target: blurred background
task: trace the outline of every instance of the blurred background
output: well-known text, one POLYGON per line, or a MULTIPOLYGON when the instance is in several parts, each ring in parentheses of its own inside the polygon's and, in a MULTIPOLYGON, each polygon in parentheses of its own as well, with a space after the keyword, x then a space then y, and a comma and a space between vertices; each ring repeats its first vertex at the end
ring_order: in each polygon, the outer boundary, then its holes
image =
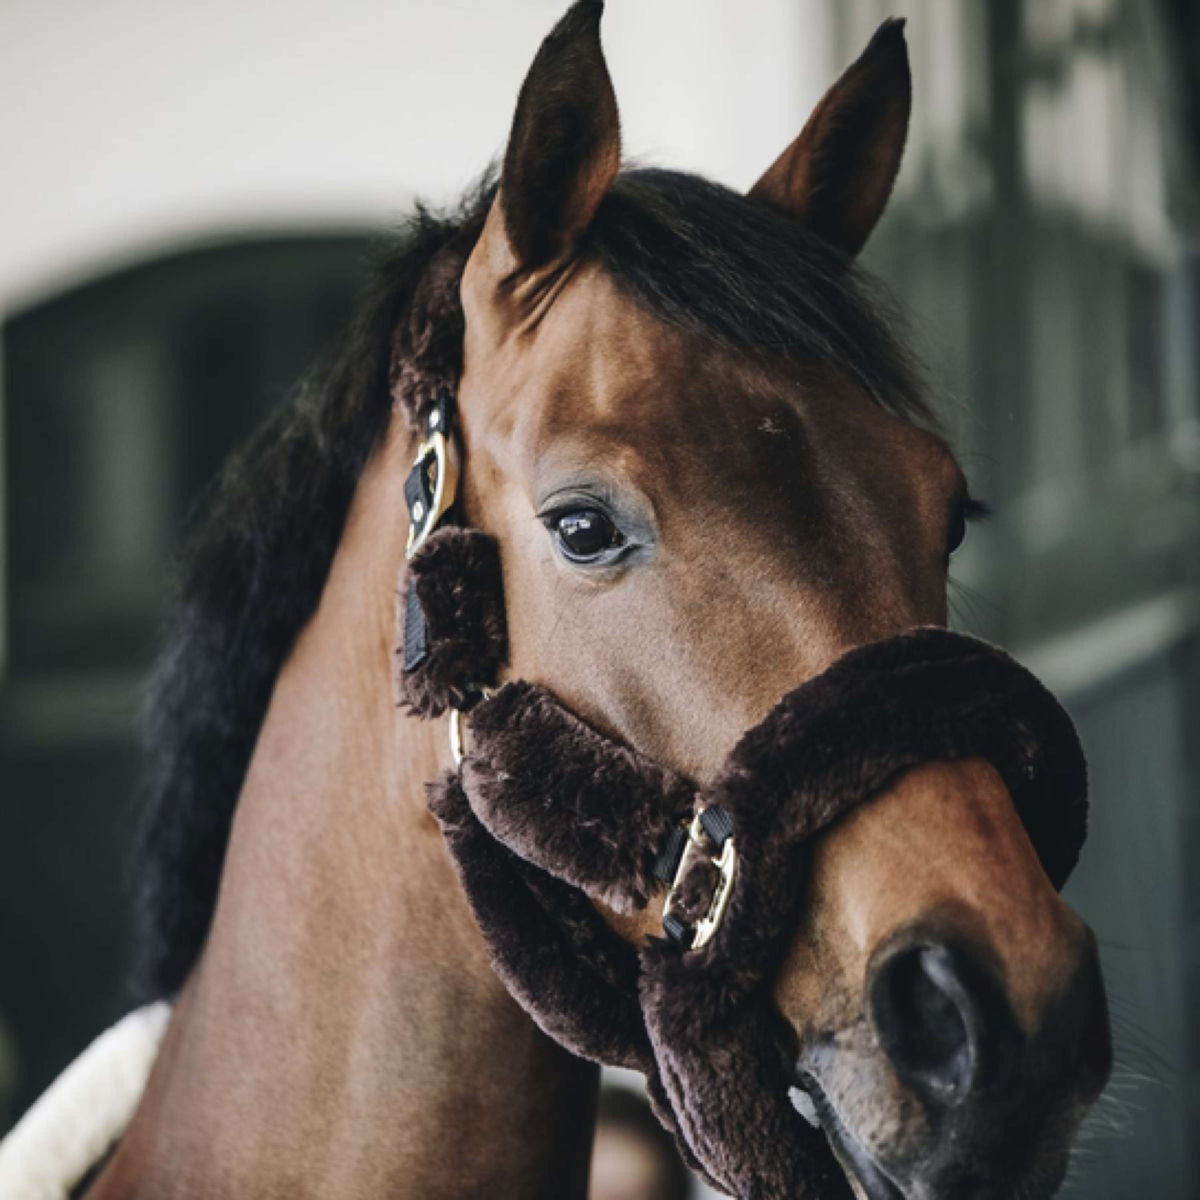
MULTIPOLYGON (((292 0, 215 0, 191 6, 135 0, 3 0, 0 9, 0 147, 7 168, 0 206, 0 1132, 96 1032, 123 1012, 130 931, 125 865, 138 773, 132 722, 175 546, 187 508, 229 450, 290 388, 346 321, 373 236, 397 222, 415 196, 448 202, 501 150, 523 71, 566 0, 292 0)), ((1067 1195, 1105 1200, 1200 1197, 1200 169, 1200 4, 1170 0, 610 0, 604 33, 630 155, 748 186, 797 131, 812 105, 886 15, 906 15, 916 89, 912 136, 895 199, 865 258, 902 304, 974 490, 998 510, 954 561, 956 624, 1005 644, 1061 694, 1080 726, 1094 777, 1093 837, 1067 895, 1098 933, 1114 1008, 1118 1069, 1075 1162, 1067 1195)), ((630 1128, 625 1100, 615 1105, 618 1144, 630 1128)))

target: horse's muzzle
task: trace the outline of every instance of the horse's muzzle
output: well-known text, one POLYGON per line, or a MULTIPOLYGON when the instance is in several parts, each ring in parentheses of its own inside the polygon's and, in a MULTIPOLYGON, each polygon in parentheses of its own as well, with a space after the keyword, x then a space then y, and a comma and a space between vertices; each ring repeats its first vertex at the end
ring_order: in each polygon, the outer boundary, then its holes
POLYGON ((942 925, 922 922, 899 931, 874 952, 867 976, 866 1009, 879 1047, 895 1077, 921 1105, 921 1134, 905 1141, 899 1154, 877 1146, 868 1150, 838 1114, 825 1086, 836 1063, 830 1055, 802 1054, 798 1072, 837 1155, 870 1200, 902 1200, 909 1197, 951 1197, 976 1200, 1013 1195, 1047 1198, 1057 1190, 1065 1163, 1065 1142, 1046 1147, 1046 1132, 1094 1100, 1107 1082, 1112 1063, 1109 1021, 1094 939, 1088 935, 1060 998, 1046 1013, 1035 1036, 1023 1032, 1010 1006, 1002 980, 969 939, 942 925), (1048 1152, 1059 1155, 1030 1177, 1029 1166, 1048 1152))
MULTIPOLYGON (((678 1134, 684 1157, 737 1197, 845 1197, 847 1186, 825 1139, 796 1113, 787 1098, 794 1074, 781 1019, 763 987, 795 925, 811 838, 910 768, 934 761, 982 758, 998 770, 1049 880, 1060 888, 1076 862, 1086 831, 1086 767, 1075 729, 1065 711, 1031 674, 994 646, 941 629, 920 629, 853 650, 788 695, 737 743, 716 782, 704 789, 586 725, 542 687, 509 682, 472 711, 470 754, 430 788, 430 800, 499 976, 544 1030, 578 1055, 643 1071, 659 1117, 678 1134), (667 936, 635 949, 605 924, 593 901, 625 911, 641 909, 665 883, 672 879, 667 936), (680 846, 679 828, 690 829, 687 852, 663 872, 664 852, 680 846)), ((967 1112, 992 1058, 1000 1061, 1009 1020, 974 965, 950 945, 900 948, 876 970, 871 1007, 898 1073, 947 1111, 967 1112)), ((443 678, 422 678, 420 694, 452 696, 466 686, 452 674, 465 662, 461 647, 495 640, 484 630, 464 630, 478 599, 473 590, 443 586, 454 562, 484 534, 446 530, 434 535, 411 565, 433 640, 427 663, 442 663, 437 629, 453 632, 443 678), (449 535, 448 555, 435 561, 432 551, 449 535)), ((1094 1036, 1094 1076, 1106 1075, 1106 1052, 1094 1036)))

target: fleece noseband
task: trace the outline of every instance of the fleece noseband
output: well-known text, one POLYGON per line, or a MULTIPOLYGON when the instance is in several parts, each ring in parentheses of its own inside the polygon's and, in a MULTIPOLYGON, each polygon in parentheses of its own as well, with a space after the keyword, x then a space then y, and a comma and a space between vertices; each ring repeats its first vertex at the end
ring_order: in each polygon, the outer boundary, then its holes
MULTIPOLYGON (((782 1020, 770 1001, 769 982, 797 920, 810 839, 912 766, 931 761, 981 756, 998 769, 1050 880, 1060 888, 1075 864, 1086 833, 1086 768, 1070 717, 1038 681, 1004 653, 978 640, 939 629, 922 629, 857 648, 786 696, 737 743, 716 781, 703 788, 592 728, 540 687, 518 680, 481 699, 504 662, 504 611, 497 544, 481 532, 415 517, 407 592, 401 698, 419 715, 471 707, 470 752, 429 787, 430 802, 498 974, 514 996, 549 1035, 584 1058, 643 1071, 658 1115, 677 1135, 685 1156, 731 1195, 776 1200, 850 1195, 824 1136, 805 1122, 787 1098, 795 1070, 782 1020), (594 904, 632 913, 665 892, 664 935, 636 948, 613 932, 594 904)), ((417 462, 426 486, 409 489, 424 512, 438 469, 425 445, 417 462)))

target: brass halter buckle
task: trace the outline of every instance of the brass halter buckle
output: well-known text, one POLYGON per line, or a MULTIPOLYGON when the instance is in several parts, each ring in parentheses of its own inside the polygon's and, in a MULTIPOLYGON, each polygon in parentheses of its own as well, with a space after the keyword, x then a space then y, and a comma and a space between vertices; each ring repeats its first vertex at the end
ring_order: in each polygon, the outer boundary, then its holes
POLYGON ((456 500, 459 480, 458 452, 443 426, 447 418, 444 408, 438 406, 431 411, 426 436, 418 448, 406 485, 406 503, 409 509, 410 521, 406 549, 406 559, 412 560, 456 500))
POLYGON ((463 720, 464 715, 479 702, 490 697, 493 693, 492 689, 479 685, 474 685, 462 701, 454 704, 450 709, 449 718, 449 742, 452 760, 456 768, 461 766, 465 755, 463 720))
POLYGON ((687 951, 697 951, 709 944, 721 927, 728 907, 737 873, 738 859, 728 813, 717 805, 696 812, 687 830, 686 841, 703 853, 717 869, 719 876, 707 912, 692 928, 674 914, 678 890, 689 865, 686 844, 664 903, 662 921, 668 936, 687 951), (709 854, 709 844, 717 846, 717 855, 709 854))

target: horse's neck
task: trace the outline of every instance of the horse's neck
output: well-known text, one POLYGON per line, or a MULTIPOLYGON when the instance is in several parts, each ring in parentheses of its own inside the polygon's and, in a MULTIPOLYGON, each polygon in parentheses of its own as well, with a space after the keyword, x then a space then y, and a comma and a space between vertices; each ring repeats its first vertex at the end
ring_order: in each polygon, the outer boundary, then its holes
POLYGON ((241 796, 210 940, 182 995, 141 1107, 94 1196, 454 1196, 496 1195, 573 1197, 585 1194, 595 1086, 595 1070, 565 1054, 536 1029, 497 982, 424 800, 423 784, 445 765, 445 722, 421 723, 394 710, 390 687, 391 599, 404 528, 399 490, 405 465, 389 443, 364 477, 321 604, 277 684, 241 796))

